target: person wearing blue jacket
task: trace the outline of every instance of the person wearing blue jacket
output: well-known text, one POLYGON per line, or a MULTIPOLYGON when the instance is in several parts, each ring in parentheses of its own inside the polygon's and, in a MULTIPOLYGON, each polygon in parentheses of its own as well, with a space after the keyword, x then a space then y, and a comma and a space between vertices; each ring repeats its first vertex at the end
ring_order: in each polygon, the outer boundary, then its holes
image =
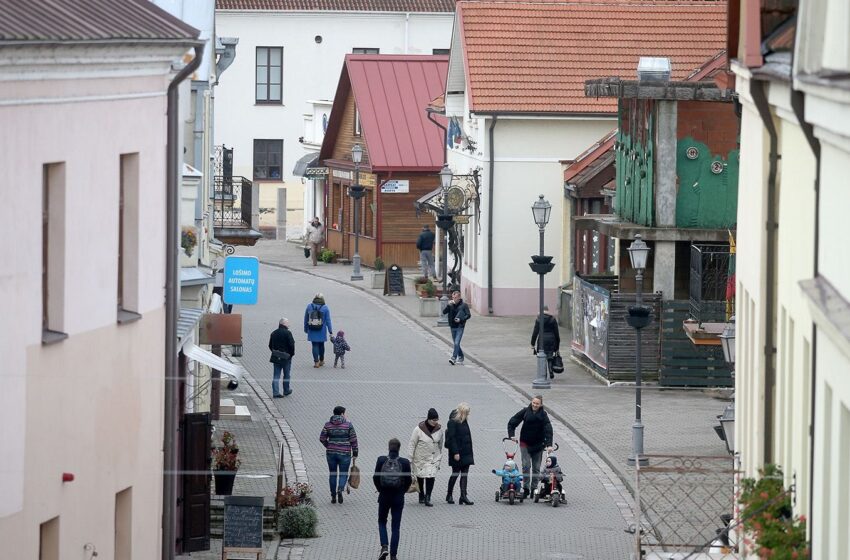
POLYGON ((502 477, 501 493, 503 494, 507 492, 511 483, 513 483, 517 494, 523 486, 524 478, 522 473, 517 467, 515 461, 509 459, 505 463, 503 469, 492 469, 492 473, 502 477))
POLYGON ((314 369, 324 365, 325 343, 333 332, 330 312, 321 293, 317 293, 305 310, 304 319, 304 331, 312 345, 312 353, 314 361, 314 369))

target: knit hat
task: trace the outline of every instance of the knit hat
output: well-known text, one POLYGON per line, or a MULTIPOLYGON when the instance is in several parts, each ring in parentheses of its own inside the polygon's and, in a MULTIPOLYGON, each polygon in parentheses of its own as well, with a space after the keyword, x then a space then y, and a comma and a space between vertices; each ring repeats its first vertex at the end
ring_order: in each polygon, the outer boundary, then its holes
POLYGON ((427 415, 427 419, 430 420, 437 420, 439 417, 438 413, 434 408, 430 408, 427 415))
POLYGON ((344 331, 340 330, 337 333, 337 337, 344 337, 344 331))

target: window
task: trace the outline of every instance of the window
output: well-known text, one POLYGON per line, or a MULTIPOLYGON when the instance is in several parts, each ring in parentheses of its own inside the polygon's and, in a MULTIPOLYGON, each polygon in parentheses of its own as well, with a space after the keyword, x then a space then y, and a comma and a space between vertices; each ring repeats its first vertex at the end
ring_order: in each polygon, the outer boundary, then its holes
POLYGON ((432 49, 432 54, 435 55, 449 55, 450 53, 450 49, 438 49, 434 48, 436 49, 432 49))
POLYGON ((354 131, 354 136, 361 136, 361 123, 359 109, 355 106, 355 110, 354 131))
POLYGON ((353 48, 351 53, 355 54, 376 55, 380 53, 380 48, 353 48))
POLYGON ((42 206, 42 343, 47 344, 60 341, 68 336, 61 331, 64 321, 64 278, 65 204, 65 163, 53 163, 43 165, 42 206))
POLYGON ((283 140, 254 140, 254 167, 253 176, 254 180, 281 180, 282 176, 281 172, 282 166, 282 154, 283 140))
POLYGON ((141 318, 139 314, 132 311, 138 309, 138 280, 139 276, 138 257, 139 233, 139 160, 138 153, 120 155, 119 204, 118 212, 117 297, 117 323, 122 324, 131 322, 141 318))
POLYGON ((40 525, 39 542, 39 560, 59 560, 59 517, 57 516, 45 522, 40 525))
POLYGON ((363 215, 364 213, 363 222, 364 222, 363 229, 363 235, 367 237, 375 237, 374 230, 374 220, 376 208, 376 204, 374 194, 374 189, 366 189, 363 201, 363 215))
POLYGON ((256 103, 261 104, 282 104, 282 47, 256 47, 256 103))
POLYGON ((119 492, 115 496, 114 529, 115 533, 114 538, 114 545, 115 549, 113 557, 116 560, 130 560, 132 556, 132 487, 119 492))

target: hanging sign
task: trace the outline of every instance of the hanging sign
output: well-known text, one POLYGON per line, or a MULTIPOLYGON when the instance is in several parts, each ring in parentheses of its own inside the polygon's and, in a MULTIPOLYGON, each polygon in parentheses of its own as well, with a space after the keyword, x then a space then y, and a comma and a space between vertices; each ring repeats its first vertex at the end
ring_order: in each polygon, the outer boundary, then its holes
POLYGON ((388 180, 381 184, 381 193, 409 193, 409 180, 388 180))
POLYGON ((252 305, 256 304, 258 299, 258 277, 259 269, 257 257, 229 256, 225 259, 223 286, 223 301, 228 304, 252 305))

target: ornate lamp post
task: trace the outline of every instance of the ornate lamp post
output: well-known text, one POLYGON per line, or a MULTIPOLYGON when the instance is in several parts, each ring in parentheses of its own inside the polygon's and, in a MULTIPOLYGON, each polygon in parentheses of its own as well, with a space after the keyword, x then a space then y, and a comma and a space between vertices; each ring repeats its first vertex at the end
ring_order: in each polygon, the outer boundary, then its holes
POLYGON ((629 308, 627 321, 636 331, 636 373, 635 396, 635 421, 633 425, 632 442, 632 454, 628 459, 627 463, 633 467, 636 463, 642 466, 648 465, 648 459, 643 457, 644 449, 644 428, 641 418, 641 387, 642 375, 641 352, 641 330, 651 322, 650 309, 642 305, 642 293, 643 275, 650 250, 638 233, 628 249, 632 266, 636 273, 636 305, 629 308))
POLYGON ((440 299, 441 314, 437 321, 437 326, 449 326, 447 315, 442 314, 448 303, 447 288, 447 274, 448 232, 453 223, 453 215, 449 213, 448 202, 448 191, 452 184, 453 174, 448 165, 445 163, 439 174, 441 183, 442 195, 442 214, 438 215, 437 226, 442 229, 441 257, 442 275, 442 295, 440 299))
POLYGON ((532 270, 539 275, 539 308, 538 318, 540 330, 537 340, 537 375, 532 384, 534 389, 547 389, 551 387, 547 372, 546 355, 542 348, 544 307, 544 276, 554 268, 553 257, 544 255, 544 232, 549 220, 551 211, 551 205, 541 194, 532 207, 533 216, 539 230, 539 254, 531 257, 533 262, 528 264, 532 270))
POLYGON ((364 189, 359 182, 359 169, 362 158, 363 151, 360 144, 356 144, 351 148, 352 160, 355 166, 355 177, 354 184, 349 189, 349 194, 353 201, 354 211, 353 210, 355 241, 355 248, 352 260, 353 268, 351 278, 352 281, 363 280, 361 269, 361 259, 359 253, 359 244, 360 222, 358 209, 360 204, 359 201, 364 195, 364 189))

